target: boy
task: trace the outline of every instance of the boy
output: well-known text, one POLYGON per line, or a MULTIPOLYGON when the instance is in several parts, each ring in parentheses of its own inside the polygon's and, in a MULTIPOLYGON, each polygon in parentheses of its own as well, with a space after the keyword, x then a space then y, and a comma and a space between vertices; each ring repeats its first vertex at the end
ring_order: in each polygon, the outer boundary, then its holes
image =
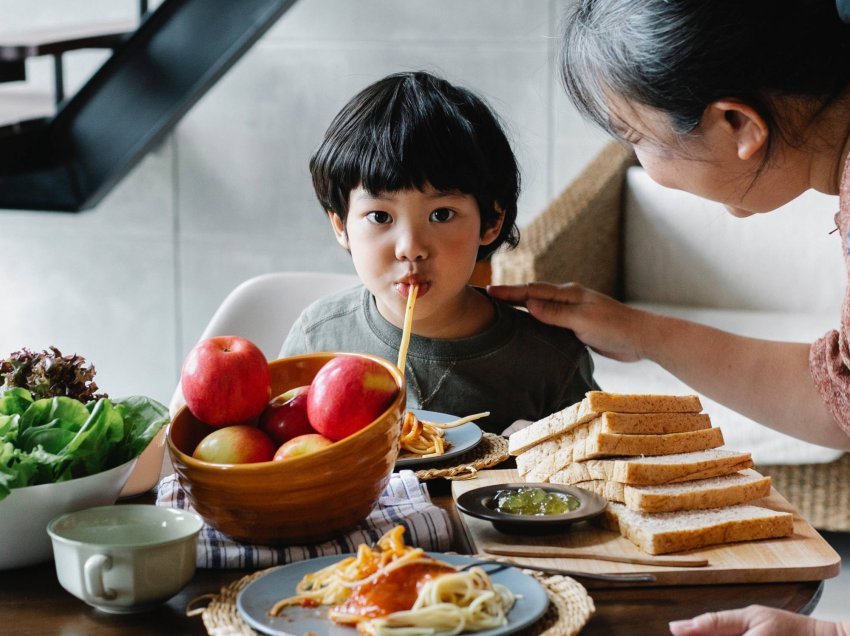
POLYGON ((586 391, 596 389, 589 353, 572 332, 543 325, 526 313, 493 299, 468 284, 476 262, 486 258, 504 242, 513 247, 519 241, 515 222, 520 179, 514 154, 496 117, 478 96, 423 71, 391 75, 369 86, 351 100, 334 119, 310 162, 314 188, 340 245, 349 251, 362 285, 330 296, 308 307, 294 325, 281 350, 281 357, 315 351, 357 351, 397 359, 408 294, 412 285, 418 285, 405 373, 408 385, 407 406, 461 416, 489 410, 490 416, 477 422, 486 432, 502 433, 515 422, 534 421, 582 399, 586 391))

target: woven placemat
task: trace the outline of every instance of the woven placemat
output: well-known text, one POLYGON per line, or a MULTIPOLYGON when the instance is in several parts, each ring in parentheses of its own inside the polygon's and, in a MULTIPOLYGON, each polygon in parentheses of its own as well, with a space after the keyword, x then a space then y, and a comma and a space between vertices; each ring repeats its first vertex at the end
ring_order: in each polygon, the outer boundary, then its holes
MULTIPOLYGON (((583 586, 573 579, 559 575, 550 576, 527 570, 521 570, 537 580, 544 586, 550 601, 547 611, 538 621, 523 630, 523 635, 534 636, 572 636, 579 633, 595 610, 593 601, 583 586)), ((219 593, 203 595, 192 600, 185 611, 188 616, 201 616, 207 633, 211 636, 253 636, 257 634, 239 615, 236 602, 239 592, 251 582, 267 573, 269 570, 261 570, 237 580, 221 589, 219 593), (209 603, 204 607, 198 607, 205 601, 209 603)))
POLYGON ((508 440, 502 436, 484 432, 481 442, 467 452, 462 454, 445 464, 426 469, 415 471, 417 478, 421 481, 443 478, 453 480, 470 479, 474 478, 479 470, 490 468, 508 459, 508 440))
POLYGON ((759 465, 755 467, 760 473, 771 478, 773 487, 795 506, 802 517, 819 530, 850 532, 850 507, 846 506, 850 498, 850 453, 845 453, 838 459, 831 462, 819 464, 771 465, 759 465))

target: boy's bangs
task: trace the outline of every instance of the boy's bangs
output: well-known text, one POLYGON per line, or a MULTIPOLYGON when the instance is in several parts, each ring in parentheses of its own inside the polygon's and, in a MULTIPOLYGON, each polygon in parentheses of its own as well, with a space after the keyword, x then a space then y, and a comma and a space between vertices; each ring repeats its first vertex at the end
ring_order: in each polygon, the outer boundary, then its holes
POLYGON ((377 143, 359 153, 359 182, 367 191, 375 193, 414 189, 422 190, 428 184, 441 191, 459 191, 465 193, 474 193, 480 191, 486 170, 482 165, 480 155, 471 138, 459 140, 459 131, 452 131, 450 136, 453 142, 451 149, 440 143, 440 139, 424 130, 421 134, 399 136, 388 130, 383 136, 383 143, 377 143))

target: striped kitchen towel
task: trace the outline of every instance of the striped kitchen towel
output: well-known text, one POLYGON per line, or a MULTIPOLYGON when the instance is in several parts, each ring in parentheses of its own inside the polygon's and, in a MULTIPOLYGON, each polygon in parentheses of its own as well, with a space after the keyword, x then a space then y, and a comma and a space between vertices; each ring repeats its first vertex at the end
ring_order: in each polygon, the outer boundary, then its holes
MULTIPOLYGON (((373 545, 387 531, 399 524, 405 527, 405 543, 431 551, 447 551, 451 545, 451 524, 446 511, 432 503, 424 484, 419 481, 413 471, 405 470, 393 474, 387 487, 369 516, 355 528, 324 543, 309 545, 275 547, 240 543, 205 524, 199 536, 197 547, 197 567, 220 569, 260 569, 321 556, 355 552, 358 545, 363 543, 373 545)), ((192 510, 175 474, 162 479, 158 486, 156 505, 192 510)))

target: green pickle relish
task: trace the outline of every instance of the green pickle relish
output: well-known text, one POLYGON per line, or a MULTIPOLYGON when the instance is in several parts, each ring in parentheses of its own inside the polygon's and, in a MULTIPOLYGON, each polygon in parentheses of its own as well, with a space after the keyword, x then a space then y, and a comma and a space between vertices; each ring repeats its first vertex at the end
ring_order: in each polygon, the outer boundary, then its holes
POLYGON ((538 487, 520 487, 522 488, 498 490, 493 499, 493 506, 497 511, 508 514, 525 515, 556 515, 568 513, 580 507, 580 502, 576 497, 566 494, 555 492, 550 492, 538 487))

